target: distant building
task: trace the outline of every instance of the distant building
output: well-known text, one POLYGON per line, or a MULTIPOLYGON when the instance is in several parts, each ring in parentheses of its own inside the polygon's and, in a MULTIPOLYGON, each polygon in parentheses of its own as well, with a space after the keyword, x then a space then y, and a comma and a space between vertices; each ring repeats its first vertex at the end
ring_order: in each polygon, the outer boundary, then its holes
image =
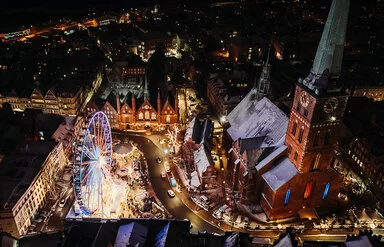
POLYGON ((44 113, 49 114, 55 114, 65 116, 76 116, 79 112, 83 111, 86 103, 93 95, 100 85, 102 80, 101 74, 98 74, 91 87, 89 91, 82 87, 76 87, 71 89, 61 90, 57 92, 53 88, 46 91, 45 93, 37 88, 33 89, 32 93, 26 97, 22 97, 5 94, 0 94, 0 109, 6 103, 10 104, 13 111, 23 112, 27 109, 35 109, 40 110, 44 113))
POLYGON ((211 104, 215 109, 217 113, 220 117, 225 116, 239 103, 249 87, 245 77, 237 77, 229 75, 217 75, 213 74, 207 82, 207 96, 211 104))
POLYGON ((374 101, 383 101, 384 99, 384 86, 375 86, 377 87, 371 86, 358 86, 353 90, 352 95, 354 97, 365 97, 374 99, 374 101))
POLYGON ((363 97, 351 97, 346 108, 346 113, 344 118, 344 122, 350 133, 341 143, 340 147, 345 155, 346 160, 342 161, 356 173, 359 175, 366 184, 378 197, 382 196, 384 199, 384 137, 382 131, 384 124, 384 101, 376 101, 363 97))

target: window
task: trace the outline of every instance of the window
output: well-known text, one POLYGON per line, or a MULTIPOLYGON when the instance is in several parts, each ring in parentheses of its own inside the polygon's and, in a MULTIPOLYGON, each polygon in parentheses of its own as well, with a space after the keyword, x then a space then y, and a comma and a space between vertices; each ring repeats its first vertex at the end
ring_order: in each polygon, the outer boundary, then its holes
POLYGON ((291 134, 294 136, 295 136, 297 127, 297 121, 295 121, 292 128, 291 134))
POLYGON ((305 189, 304 195, 304 199, 308 199, 310 197, 313 185, 313 182, 308 182, 305 189))
POLYGON ((139 114, 139 119, 142 120, 143 118, 143 113, 141 111, 139 114))
POLYGON ((290 196, 290 188, 286 193, 284 201, 284 206, 286 206, 288 204, 290 196))
POLYGON ((294 154, 294 160, 297 161, 298 156, 298 152, 296 151, 294 154))
POLYGON ((289 145, 288 148, 288 154, 290 154, 292 150, 292 145, 289 145))
POLYGON ((330 182, 328 182, 325 187, 323 194, 322 199, 325 199, 327 197, 330 187, 330 182))
POLYGON ((151 118, 152 120, 156 120, 156 114, 153 112, 152 111, 151 118))
POLYGON ((303 136, 304 130, 304 126, 302 126, 300 130, 298 139, 301 144, 303 136))
POLYGON ((316 136, 315 134, 313 146, 316 146, 314 147, 318 146, 319 137, 320 133, 320 131, 317 131, 316 136))
POLYGON ((145 111, 145 118, 146 120, 150 119, 150 115, 149 111, 145 111))
POLYGON ((320 162, 321 156, 321 154, 317 154, 313 165, 313 170, 317 169, 320 162))
POLYGON ((330 129, 326 132, 324 140, 324 145, 328 145, 329 143, 330 131, 331 133, 330 129))
POLYGON ((170 123, 170 117, 168 115, 166 118, 166 123, 170 123))

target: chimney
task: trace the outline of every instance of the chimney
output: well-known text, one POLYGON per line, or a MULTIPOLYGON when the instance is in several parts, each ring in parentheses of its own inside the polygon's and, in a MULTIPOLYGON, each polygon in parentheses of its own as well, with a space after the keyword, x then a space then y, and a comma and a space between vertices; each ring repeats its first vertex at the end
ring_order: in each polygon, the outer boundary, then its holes
POLYGON ((116 98, 116 104, 118 115, 119 117, 121 114, 121 107, 119 95, 117 93, 116 98))
POLYGON ((132 103, 132 109, 133 115, 136 114, 136 99, 134 94, 132 92, 132 99, 131 97, 132 103))

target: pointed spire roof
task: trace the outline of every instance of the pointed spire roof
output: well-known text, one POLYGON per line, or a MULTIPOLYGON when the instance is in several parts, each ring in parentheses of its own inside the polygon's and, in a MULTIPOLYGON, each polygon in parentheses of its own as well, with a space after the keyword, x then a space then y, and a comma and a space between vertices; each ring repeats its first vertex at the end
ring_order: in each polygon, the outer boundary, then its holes
POLYGON ((338 85, 333 85, 329 82, 334 82, 339 78, 341 70, 347 23, 349 11, 350 0, 333 0, 321 38, 316 54, 310 74, 303 80, 303 84, 318 94, 322 91, 325 91, 330 88, 334 88, 338 85))
MULTIPOLYGON (((258 81, 256 99, 259 100, 266 96, 270 93, 270 62, 269 64, 270 55, 271 45, 269 45, 268 53, 266 62, 265 62, 263 67, 262 72, 258 81)), ((256 88, 256 78, 255 81, 254 88, 256 88)))
POLYGON ((145 75, 144 90, 144 99, 148 99, 150 98, 149 95, 148 85, 147 76, 145 75))

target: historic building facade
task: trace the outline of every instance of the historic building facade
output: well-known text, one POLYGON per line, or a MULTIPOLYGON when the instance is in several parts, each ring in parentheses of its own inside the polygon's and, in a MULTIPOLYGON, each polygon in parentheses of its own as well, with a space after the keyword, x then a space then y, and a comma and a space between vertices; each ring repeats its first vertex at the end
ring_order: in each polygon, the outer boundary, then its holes
POLYGON ((69 161, 65 155, 62 142, 56 144, 52 142, 43 143, 32 143, 26 152, 15 155, 4 156, 1 161, 2 166, 7 166, 11 165, 13 169, 18 171, 18 174, 29 174, 24 176, 15 178, 2 176, 0 177, 8 186, 15 186, 11 188, 4 188, 4 199, 0 208, 0 231, 9 232, 12 236, 19 237, 26 234, 38 209, 42 207, 47 198, 48 192, 53 192, 55 188, 55 183, 58 174, 64 167, 69 161), (51 149, 46 156, 45 150, 42 154, 40 149, 51 149), (13 183, 13 180, 18 179, 18 183, 13 183))
POLYGON ((41 111, 46 114, 55 114, 65 116, 76 116, 78 113, 83 111, 85 105, 94 94, 100 86, 102 79, 101 73, 98 73, 89 90, 88 90, 83 87, 78 87, 71 90, 60 91, 56 91, 52 88, 47 90, 45 93, 37 88, 33 89, 31 95, 28 97, 24 97, 4 95, 0 94, 0 107, 1 109, 5 103, 9 103, 13 111, 23 112, 27 109, 36 109, 41 111))
POLYGON ((178 106, 178 101, 177 96, 173 102, 169 102, 169 98, 162 104, 162 100, 158 91, 158 96, 156 102, 156 106, 153 106, 147 97, 143 98, 139 106, 135 95, 133 93, 129 101, 126 96, 122 101, 118 95, 115 99, 111 98, 109 99, 99 108, 93 100, 89 102, 86 107, 86 114, 100 110, 106 114, 110 122, 111 128, 123 130, 142 130, 149 129, 157 131, 164 130, 174 125, 179 123, 178 117, 179 113, 178 106))

